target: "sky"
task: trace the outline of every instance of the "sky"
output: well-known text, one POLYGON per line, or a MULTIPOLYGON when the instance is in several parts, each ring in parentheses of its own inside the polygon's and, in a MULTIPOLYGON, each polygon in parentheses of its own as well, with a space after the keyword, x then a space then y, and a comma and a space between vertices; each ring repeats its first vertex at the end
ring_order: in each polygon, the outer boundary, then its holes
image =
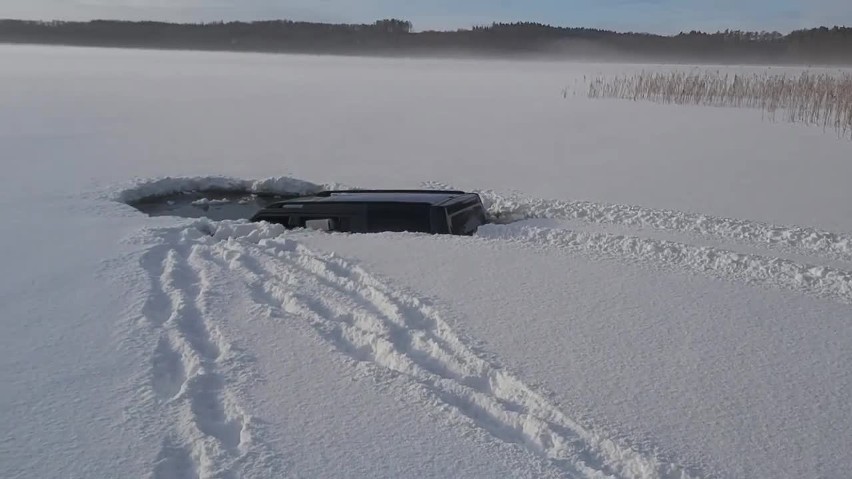
POLYGON ((692 30, 714 31, 727 29, 788 31, 799 28, 840 25, 852 26, 852 0, 0 0, 0 18, 83 20, 98 18, 137 20, 160 20, 186 22, 273 19, 283 18, 297 20, 333 22, 371 22, 377 19, 395 17, 412 21, 416 30, 449 29, 489 24, 495 21, 535 21, 554 25, 601 28, 623 31, 640 31, 666 34, 692 30))

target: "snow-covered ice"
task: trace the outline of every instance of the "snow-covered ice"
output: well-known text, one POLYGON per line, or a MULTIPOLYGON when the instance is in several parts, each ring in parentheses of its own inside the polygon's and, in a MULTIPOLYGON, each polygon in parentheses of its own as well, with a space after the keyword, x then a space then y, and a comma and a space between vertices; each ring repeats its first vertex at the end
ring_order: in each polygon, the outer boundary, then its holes
POLYGON ((2 325, 0 477, 586 477, 590 478, 845 477, 852 469, 852 331, 848 325, 852 304, 852 143, 811 127, 762 121, 760 112, 564 98, 561 90, 581 85, 583 76, 632 71, 650 66, 487 61, 380 59, 2 46, 0 55, 0 127, 3 173, 0 177, 0 319, 2 325), (284 230, 282 226, 145 215, 127 203, 210 192, 198 211, 235 196, 303 194, 345 186, 459 188, 479 191, 493 221, 471 238, 392 233, 353 235, 284 230))

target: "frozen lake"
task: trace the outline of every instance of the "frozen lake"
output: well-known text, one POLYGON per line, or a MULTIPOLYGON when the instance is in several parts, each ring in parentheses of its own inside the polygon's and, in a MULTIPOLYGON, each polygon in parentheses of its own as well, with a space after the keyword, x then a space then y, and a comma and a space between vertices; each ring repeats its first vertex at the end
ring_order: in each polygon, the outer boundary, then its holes
POLYGON ((586 99, 584 77, 690 66, 358 58, 0 46, 0 204, 0 265, 0 326, 0 421, 8 435, 0 448, 1 477, 606 477, 633 478, 731 477, 842 477, 852 469, 852 329, 848 328, 852 290, 852 142, 817 127, 764 121, 760 111, 586 99), (497 221, 469 239, 398 233, 351 235, 296 231, 235 220, 267 197, 349 186, 371 188, 456 188, 479 191, 497 221), (148 195, 167 198, 189 218, 179 218, 160 202, 154 218, 127 205, 148 195))

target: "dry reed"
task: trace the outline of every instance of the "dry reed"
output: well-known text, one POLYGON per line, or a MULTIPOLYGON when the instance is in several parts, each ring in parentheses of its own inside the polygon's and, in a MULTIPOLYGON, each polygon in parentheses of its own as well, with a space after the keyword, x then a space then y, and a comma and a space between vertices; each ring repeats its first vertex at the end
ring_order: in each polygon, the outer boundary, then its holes
POLYGON ((789 76, 773 74, 723 74, 717 71, 689 72, 644 72, 637 74, 605 78, 601 77, 591 80, 588 94, 589 98, 612 98, 650 101, 672 104, 760 108, 774 121, 780 111, 788 121, 833 128, 841 135, 852 138, 852 74, 846 73, 835 75, 804 72, 798 76, 789 76))

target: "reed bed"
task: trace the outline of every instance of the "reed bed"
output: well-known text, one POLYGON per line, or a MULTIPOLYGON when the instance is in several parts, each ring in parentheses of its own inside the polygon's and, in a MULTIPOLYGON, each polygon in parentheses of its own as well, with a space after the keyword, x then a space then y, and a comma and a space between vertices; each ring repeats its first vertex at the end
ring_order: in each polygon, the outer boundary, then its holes
POLYGON ((717 71, 687 72, 643 72, 632 75, 594 78, 590 81, 588 94, 589 98, 612 98, 634 100, 643 100, 669 104, 756 108, 764 111, 774 121, 779 115, 791 122, 834 128, 838 134, 852 139, 852 73, 827 74, 817 74, 806 72, 796 76, 763 73, 741 74, 721 73, 717 71))

